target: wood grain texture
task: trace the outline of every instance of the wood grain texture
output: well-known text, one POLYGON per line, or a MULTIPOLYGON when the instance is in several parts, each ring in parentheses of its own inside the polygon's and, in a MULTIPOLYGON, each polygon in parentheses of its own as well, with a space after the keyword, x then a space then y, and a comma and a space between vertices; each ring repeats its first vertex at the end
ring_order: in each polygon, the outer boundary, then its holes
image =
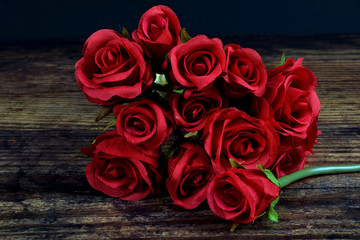
MULTIPOLYGON (((229 231, 231 223, 215 216, 204 204, 196 210, 188 211, 175 206, 167 195, 155 196, 137 202, 129 202, 105 196, 93 190, 87 183, 84 171, 89 161, 79 151, 81 147, 89 145, 98 134, 102 133, 108 119, 93 123, 99 107, 87 102, 78 88, 73 75, 75 62, 80 58, 83 41, 65 42, 11 43, 0 44, 0 239, 250 239, 360 239, 360 173, 355 173, 308 178, 285 187, 276 209, 279 215, 279 223, 270 222, 262 218, 251 224, 241 226, 233 233, 229 231)), ((317 92, 322 105, 319 121, 319 130, 323 132, 318 139, 319 144, 315 148, 315 155, 308 157, 307 166, 338 164, 352 164, 360 162, 360 35, 332 35, 328 36, 295 36, 233 37, 223 38, 226 43, 232 42, 256 49, 262 56, 267 69, 277 64, 283 51, 287 57, 305 57, 304 64, 315 72, 318 80, 317 92)))

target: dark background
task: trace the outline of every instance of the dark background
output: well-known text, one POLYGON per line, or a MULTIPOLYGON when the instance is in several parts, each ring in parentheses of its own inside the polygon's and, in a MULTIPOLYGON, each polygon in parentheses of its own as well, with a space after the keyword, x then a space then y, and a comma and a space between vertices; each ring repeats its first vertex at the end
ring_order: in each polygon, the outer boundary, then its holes
POLYGON ((130 32, 136 28, 141 14, 154 5, 163 4, 172 8, 178 16, 182 26, 187 28, 191 35, 202 33, 211 36, 218 36, 284 34, 327 34, 360 33, 360 0, 328 0, 276 1, 227 0, 213 1, 194 0, 172 1, 140 0, 110 0, 94 1, 90 0, 36 1, 17 0, 9 1, 0 0, 0 41, 55 39, 66 39, 85 38, 97 30, 103 28, 110 28, 118 31, 121 26, 126 26, 130 32))

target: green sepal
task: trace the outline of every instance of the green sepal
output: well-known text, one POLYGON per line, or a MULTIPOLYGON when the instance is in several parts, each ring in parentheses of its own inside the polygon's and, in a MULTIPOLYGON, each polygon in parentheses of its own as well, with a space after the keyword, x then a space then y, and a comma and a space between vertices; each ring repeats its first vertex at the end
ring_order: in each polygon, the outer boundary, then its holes
POLYGON ((267 217, 270 221, 277 222, 278 222, 278 215, 274 208, 276 204, 277 204, 280 198, 280 196, 278 196, 270 205, 267 212, 267 217))
POLYGON ((237 224, 233 223, 230 230, 232 232, 234 232, 237 227, 239 224, 237 224))
POLYGON ((155 92, 162 98, 167 101, 168 99, 167 93, 165 92, 163 92, 159 90, 155 90, 154 92, 155 92))
POLYGON ((267 211, 264 211, 264 212, 258 215, 257 218, 259 218, 267 213, 267 211))
POLYGON ((280 63, 274 66, 277 67, 278 67, 284 64, 286 60, 285 52, 284 54, 283 52, 280 60, 280 63))
POLYGON ((168 84, 168 82, 165 75, 164 74, 160 74, 156 73, 156 79, 155 77, 154 83, 159 85, 164 86, 168 84))
POLYGON ((127 29, 123 26, 122 29, 122 35, 126 38, 130 39, 131 37, 127 29))
POLYGON ((177 145, 176 147, 170 148, 169 152, 168 150, 167 158, 169 159, 173 157, 173 155, 179 148, 177 145))
POLYGON ((187 31, 186 32, 186 28, 182 28, 180 32, 180 35, 181 43, 185 43, 189 41, 191 38, 187 31))
POLYGON ((258 164, 260 165, 257 165, 257 169, 258 167, 267 177, 270 181, 279 187, 280 186, 278 181, 277 179, 272 172, 268 169, 263 169, 262 164, 258 164))
POLYGON ((104 129, 104 131, 109 129, 111 127, 116 125, 116 118, 113 118, 113 120, 112 118, 104 129))
POLYGON ((183 136, 185 137, 183 138, 189 138, 195 136, 197 136, 198 132, 199 131, 195 131, 193 132, 189 132, 183 136))
POLYGON ((170 59, 169 54, 168 52, 165 56, 165 60, 169 63, 171 62, 170 59))
POLYGON ((96 118, 95 117, 95 122, 98 122, 99 121, 111 113, 113 109, 113 106, 105 105, 106 106, 102 106, 102 107, 99 111, 96 118))
POLYGON ((278 202, 280 198, 280 196, 279 196, 272 202, 271 202, 267 210, 257 216, 257 218, 259 218, 264 215, 267 214, 267 218, 271 221, 276 222, 278 222, 278 215, 275 210, 274 208, 275 206, 278 202))
POLYGON ((185 89, 174 89, 173 91, 174 93, 183 94, 185 89))
POLYGON ((130 103, 128 102, 124 102, 126 103, 122 103, 122 105, 130 105, 130 103))
POLYGON ((284 52, 283 52, 281 57, 280 64, 281 65, 283 65, 285 63, 286 57, 284 52))
POLYGON ((246 167, 242 165, 234 159, 232 158, 230 158, 229 161, 231 165, 233 168, 237 168, 246 169, 246 167))

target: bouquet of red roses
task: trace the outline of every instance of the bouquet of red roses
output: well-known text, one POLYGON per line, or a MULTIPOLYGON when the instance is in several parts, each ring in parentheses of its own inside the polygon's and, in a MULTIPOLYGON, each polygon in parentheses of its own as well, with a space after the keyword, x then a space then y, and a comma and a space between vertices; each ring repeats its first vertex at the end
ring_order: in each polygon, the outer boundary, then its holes
POLYGON ((98 115, 97 121, 113 111, 114 117, 106 128, 116 126, 115 130, 99 135, 90 147, 81 150, 93 159, 86 169, 87 179, 93 188, 110 196, 126 200, 139 200, 166 189, 176 204, 186 209, 194 209, 206 200, 212 212, 222 218, 232 220, 235 226, 241 223, 250 223, 266 212, 270 220, 277 221, 277 216, 273 208, 280 194, 280 188, 292 182, 281 177, 304 168, 305 157, 311 153, 319 132, 316 127, 321 105, 315 91, 317 81, 314 73, 302 64, 302 59, 286 59, 283 54, 280 65, 267 71, 260 56, 255 50, 235 44, 224 45, 220 39, 200 35, 192 37, 182 28, 176 15, 170 8, 160 5, 150 9, 142 15, 138 28, 130 35, 124 27, 121 33, 106 29, 97 31, 88 38, 83 48, 83 56, 76 64, 76 81, 88 100, 104 107, 98 115), (172 141, 166 141, 171 136, 172 141))

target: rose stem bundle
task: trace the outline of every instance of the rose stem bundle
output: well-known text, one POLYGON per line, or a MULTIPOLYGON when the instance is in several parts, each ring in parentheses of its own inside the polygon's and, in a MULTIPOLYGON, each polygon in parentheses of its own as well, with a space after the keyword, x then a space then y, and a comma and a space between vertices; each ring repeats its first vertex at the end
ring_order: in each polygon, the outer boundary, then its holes
POLYGON ((360 164, 353 164, 351 165, 344 165, 324 166, 320 166, 305 168, 301 170, 292 173, 279 178, 278 179, 279 184, 280 188, 286 187, 288 185, 293 182, 301 179, 304 178, 316 175, 334 174, 345 173, 360 172, 360 164))

